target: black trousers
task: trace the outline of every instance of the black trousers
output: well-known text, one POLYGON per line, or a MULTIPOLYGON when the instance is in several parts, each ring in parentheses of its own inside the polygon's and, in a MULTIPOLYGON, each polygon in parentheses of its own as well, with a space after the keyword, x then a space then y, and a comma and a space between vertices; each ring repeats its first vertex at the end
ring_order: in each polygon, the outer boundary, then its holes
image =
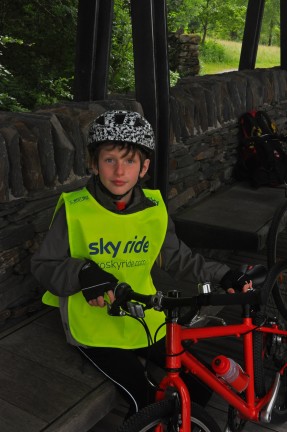
MULTIPOLYGON (((116 384, 118 385, 119 390, 130 403, 130 409, 129 414, 132 414, 150 403, 154 402, 155 388, 151 386, 146 377, 144 365, 140 358, 148 359, 161 368, 165 367, 165 339, 164 338, 147 348, 142 348, 134 350, 129 350, 117 348, 86 348, 78 347, 81 353, 99 370, 116 384)), ((181 376, 191 392, 192 399, 203 406, 207 403, 212 393, 210 389, 199 381, 192 374, 182 373, 181 376)))

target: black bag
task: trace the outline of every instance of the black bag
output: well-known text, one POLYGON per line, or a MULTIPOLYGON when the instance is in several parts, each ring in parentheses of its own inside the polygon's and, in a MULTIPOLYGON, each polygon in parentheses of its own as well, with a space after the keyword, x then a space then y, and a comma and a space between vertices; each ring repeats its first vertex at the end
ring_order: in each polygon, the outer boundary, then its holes
POLYGON ((240 130, 241 135, 240 140, 240 144, 238 150, 238 160, 234 169, 234 175, 237 180, 248 180, 252 186, 257 187, 267 185, 275 187, 283 183, 287 180, 287 155, 283 148, 282 144, 286 141, 286 137, 278 133, 278 129, 276 123, 270 119, 266 112, 259 110, 253 110, 242 114, 239 120, 240 130))

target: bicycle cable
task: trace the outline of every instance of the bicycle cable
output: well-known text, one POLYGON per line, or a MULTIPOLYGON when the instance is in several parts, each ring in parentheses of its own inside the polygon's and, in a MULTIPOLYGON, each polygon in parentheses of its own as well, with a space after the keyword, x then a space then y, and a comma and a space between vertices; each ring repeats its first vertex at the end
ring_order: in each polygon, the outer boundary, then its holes
POLYGON ((267 321, 267 317, 264 317, 263 322, 256 326, 252 329, 247 331, 244 333, 242 333, 242 336, 249 334, 250 332, 254 332, 255 331, 259 328, 265 325, 266 321, 267 321))
MULTIPOLYGON (((153 339, 151 335, 150 331, 144 319, 136 317, 128 313, 125 315, 136 320, 143 326, 146 333, 148 345, 147 346, 147 355, 145 359, 144 370, 144 374, 147 381, 152 387, 158 389, 156 390, 161 390, 158 386, 153 383, 149 377, 148 369, 148 365, 150 361, 150 349, 152 342, 153 344, 153 339)), ((158 328, 157 331, 159 330, 158 328)))

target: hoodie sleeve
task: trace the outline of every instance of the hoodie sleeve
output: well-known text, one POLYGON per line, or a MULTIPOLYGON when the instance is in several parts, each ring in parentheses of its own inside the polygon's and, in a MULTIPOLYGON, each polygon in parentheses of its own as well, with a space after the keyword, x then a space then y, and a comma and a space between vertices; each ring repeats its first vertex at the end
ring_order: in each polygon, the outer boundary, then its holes
POLYGON ((31 272, 41 285, 45 289, 60 297, 65 297, 75 293, 81 290, 78 277, 78 274, 85 261, 73 258, 70 255, 67 224, 66 219, 65 208, 63 205, 55 216, 53 222, 40 247, 33 256, 31 262, 31 272))

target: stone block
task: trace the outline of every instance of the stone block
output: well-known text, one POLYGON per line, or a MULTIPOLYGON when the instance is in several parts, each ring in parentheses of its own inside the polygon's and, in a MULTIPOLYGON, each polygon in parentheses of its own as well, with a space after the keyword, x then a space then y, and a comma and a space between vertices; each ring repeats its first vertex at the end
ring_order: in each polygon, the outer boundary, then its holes
POLYGON ((40 190, 44 188, 44 182, 38 150, 38 140, 35 135, 31 133, 27 126, 22 122, 15 122, 15 126, 19 134, 20 140, 19 144, 20 148, 22 167, 22 171, 23 181, 25 188, 29 191, 35 191, 40 190))
POLYGON ((14 113, 14 122, 22 121, 36 137, 38 144, 38 149, 39 157, 41 165, 42 175, 44 180, 45 186, 51 187, 55 186, 56 178, 56 169, 54 149, 53 139, 52 132, 52 126, 49 120, 46 116, 37 114, 25 113, 14 113))
POLYGON ((86 154, 86 144, 83 140, 83 136, 81 135, 80 126, 79 122, 78 117, 74 112, 68 111, 65 107, 61 107, 61 110, 54 111, 54 112, 61 124, 74 148, 74 152, 73 170, 76 175, 81 176, 87 175, 86 174, 87 161, 86 154))
POLYGON ((176 211, 178 209, 184 205, 196 196, 195 192, 193 187, 189 187, 183 192, 179 194, 170 200, 168 204, 168 207, 170 214, 174 214, 176 211))
POLYGON ((53 128, 52 130, 52 134, 54 146, 55 161, 57 169, 58 179, 60 183, 64 183, 68 178, 73 168, 74 162, 74 155, 75 151, 74 148, 56 116, 53 113, 50 117, 50 121, 53 128))
POLYGON ((180 157, 178 157, 176 159, 176 167, 179 168, 183 168, 183 167, 192 165, 194 162, 194 157, 192 155, 188 154, 180 157))
POLYGON ((4 202, 9 200, 9 162, 7 150, 5 141, 4 137, 3 137, 0 132, 0 202, 4 202))
POLYGON ((30 222, 34 220, 35 215, 47 209, 54 209, 58 201, 59 193, 37 200, 32 200, 26 203, 24 207, 17 212, 9 216, 9 220, 12 222, 20 223, 20 221, 24 221, 26 220, 30 222))
POLYGON ((171 184, 175 184, 182 180, 182 179, 191 175, 193 175, 199 171, 200 166, 199 162, 195 162, 193 165, 182 168, 171 172, 169 176, 169 180, 171 184))
POLYGON ((0 126, 0 134, 4 137, 6 144, 7 152, 9 160, 9 183, 11 190, 12 195, 17 198, 23 196, 26 191, 24 186, 22 172, 21 168, 22 164, 21 157, 20 148, 19 144, 20 138, 19 134, 17 130, 14 126, 5 126, 0 126))
MULTIPOLYGON (((79 119, 78 120, 79 113, 79 109, 76 109, 70 106, 61 105, 56 107, 51 107, 35 111, 38 113, 51 116, 53 114, 56 116, 66 134, 68 139, 72 145, 74 150, 73 165, 73 170, 76 175, 80 176, 84 176, 86 173, 86 150, 85 152, 86 145, 83 141, 83 138, 80 130, 79 119)), ((86 104, 86 109, 88 106, 86 104)))
POLYGON ((34 235, 34 230, 31 224, 11 224, 5 227, 0 230, 0 251, 4 251, 10 249, 14 247, 22 244, 28 240, 32 239, 34 235))

